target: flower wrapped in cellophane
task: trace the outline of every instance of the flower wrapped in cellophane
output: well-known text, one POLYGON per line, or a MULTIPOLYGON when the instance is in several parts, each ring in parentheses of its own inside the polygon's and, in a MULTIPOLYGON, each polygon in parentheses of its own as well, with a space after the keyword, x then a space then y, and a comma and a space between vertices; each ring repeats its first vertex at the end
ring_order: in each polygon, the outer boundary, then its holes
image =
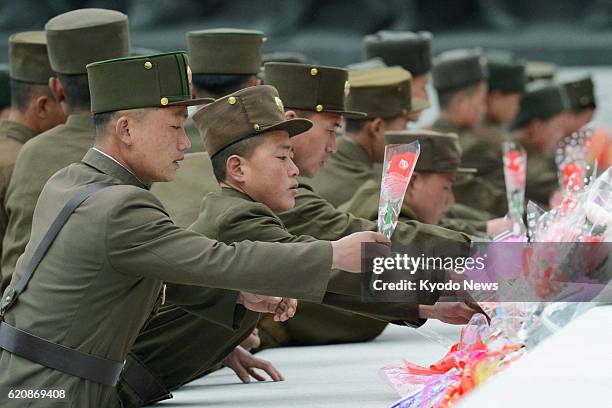
POLYGON ((525 151, 521 146, 514 142, 503 142, 502 147, 503 155, 504 175, 508 207, 508 215, 513 224, 512 231, 513 236, 521 240, 525 233, 526 229, 523 220, 526 182, 526 171, 527 155, 525 151))
POLYGON ((405 193, 409 183, 421 150, 418 141, 407 144, 391 144, 386 146, 385 150, 378 215, 378 231, 388 239, 390 238, 397 224, 405 193))

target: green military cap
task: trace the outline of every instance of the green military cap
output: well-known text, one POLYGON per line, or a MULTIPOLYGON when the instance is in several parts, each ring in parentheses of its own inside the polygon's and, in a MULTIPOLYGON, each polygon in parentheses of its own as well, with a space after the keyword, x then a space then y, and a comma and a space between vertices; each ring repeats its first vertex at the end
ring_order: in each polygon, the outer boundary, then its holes
POLYGON ((460 167, 461 156, 462 154, 458 136, 453 133, 443 133, 427 130, 406 130, 402 131, 394 131, 385 133, 385 145, 402 144, 407 144, 418 140, 420 147, 420 153, 414 171, 432 173, 475 173, 478 171, 473 168, 464 168, 460 167))
POLYGON ((130 56, 129 44, 128 17, 120 12, 112 10, 90 8, 92 9, 80 9, 61 14, 49 20, 45 26, 48 50, 51 67, 55 72, 70 75, 87 73, 86 65, 93 62, 130 56))
POLYGON ((187 39, 188 53, 192 69, 195 74, 256 74, 260 72, 261 64, 261 52, 262 44, 268 40, 261 31, 226 28, 204 30, 187 32, 187 39))
POLYGON ((384 30, 364 37, 362 43, 362 55, 364 60, 379 57, 389 66, 400 66, 407 70, 415 77, 421 75, 430 71, 432 63, 431 48, 432 34, 424 31, 416 33, 412 32, 388 31, 384 30))
POLYGON ((10 100, 10 83, 9 68, 8 64, 0 64, 0 109, 5 107, 10 106, 11 101, 10 100))
POLYGON ((299 63, 303 63, 303 64, 308 62, 307 56, 301 53, 297 52, 273 52, 271 53, 266 53, 262 55, 262 64, 269 62, 278 62, 299 63))
POLYGON ((400 67, 382 67, 384 68, 365 69, 349 71, 349 82, 352 88, 346 99, 346 105, 347 109, 358 111, 366 113, 367 118, 391 118, 402 115, 406 115, 412 111, 411 96, 411 76, 409 72, 400 67))
POLYGON ((569 105, 565 91, 562 86, 550 81, 537 81, 528 85, 526 92, 521 98, 519 111, 511 126, 512 130, 520 128, 527 124, 534 119, 546 120, 568 109, 569 105))
POLYGON ((526 71, 529 82, 533 82, 539 80, 552 80, 555 78, 557 71, 557 66, 551 63, 538 61, 528 61, 526 65, 526 71))
POLYGON ((47 84, 50 77, 55 75, 50 66, 47 50, 45 32, 43 31, 33 31, 13 34, 9 39, 9 52, 10 74, 11 78, 20 81, 38 84, 47 84))
POLYGON ((191 99, 191 73, 189 68, 186 54, 182 52, 172 52, 145 56, 139 56, 122 58, 98 62, 87 65, 87 69, 91 99, 91 113, 98 113, 132 109, 181 105, 188 106, 212 102, 210 98, 191 99))
POLYGON ((246 88, 221 98, 197 111, 193 116, 194 120, 206 147, 206 151, 213 157, 225 148, 244 139, 260 135, 266 132, 277 130, 287 131, 290 137, 303 133, 312 127, 312 122, 306 119, 285 119, 283 103, 274 87, 266 85, 260 85, 246 88))
POLYGON ((486 59, 481 50, 477 49, 456 49, 440 53, 434 60, 434 64, 432 74, 434 87, 439 91, 443 91, 454 90, 466 87, 488 79, 489 73, 486 59))
POLYGON ((562 83, 567 95, 569 104, 571 109, 578 111, 588 108, 596 108, 596 102, 594 90, 594 84, 592 79, 589 75, 589 77, 582 78, 562 83))
POLYGON ((351 116, 364 117, 364 113, 347 110, 345 106, 345 98, 350 92, 350 85, 348 79, 348 71, 340 68, 303 64, 273 62, 265 64, 264 68, 266 84, 274 86, 281 96, 287 108, 313 111, 338 113, 351 116))
POLYGON ((486 56, 489 70, 489 80, 488 78, 489 91, 496 90, 504 92, 517 92, 521 93, 525 91, 525 87, 527 83, 526 66, 526 61, 515 58, 510 52, 496 51, 487 52, 486 56))

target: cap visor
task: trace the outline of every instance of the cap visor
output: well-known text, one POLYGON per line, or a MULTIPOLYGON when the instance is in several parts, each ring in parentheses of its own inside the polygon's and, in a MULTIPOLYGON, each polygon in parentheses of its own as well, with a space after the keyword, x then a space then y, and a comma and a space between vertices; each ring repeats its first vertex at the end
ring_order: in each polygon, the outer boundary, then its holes
POLYGON ((261 132, 265 132, 277 130, 283 130, 288 132, 290 137, 298 135, 310 129, 314 125, 310 120, 299 118, 294 118, 296 119, 291 119, 280 122, 269 127, 264 128, 261 132))
POLYGON ((164 106, 186 106, 203 105, 208 104, 215 101, 214 100, 213 98, 197 98, 195 99, 187 99, 182 101, 178 101, 169 103, 164 106))
POLYGON ((424 99, 420 98, 413 98, 411 102, 411 113, 421 112, 422 111, 427 109, 431 107, 431 103, 428 101, 424 99))
POLYGON ((455 173, 474 174, 478 173, 478 170, 475 168, 457 168, 455 171, 455 173))
POLYGON ((349 117, 359 118, 363 118, 367 117, 367 113, 354 111, 341 110, 325 109, 322 112, 338 113, 344 116, 349 117))

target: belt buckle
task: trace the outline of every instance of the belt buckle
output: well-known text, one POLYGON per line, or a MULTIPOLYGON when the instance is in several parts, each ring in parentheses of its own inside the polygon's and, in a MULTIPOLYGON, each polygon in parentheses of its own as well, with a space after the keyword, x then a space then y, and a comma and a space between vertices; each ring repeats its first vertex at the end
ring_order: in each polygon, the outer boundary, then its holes
POLYGON ((167 287, 165 283, 164 283, 162 287, 161 300, 161 304, 162 306, 165 305, 166 301, 166 291, 167 287))

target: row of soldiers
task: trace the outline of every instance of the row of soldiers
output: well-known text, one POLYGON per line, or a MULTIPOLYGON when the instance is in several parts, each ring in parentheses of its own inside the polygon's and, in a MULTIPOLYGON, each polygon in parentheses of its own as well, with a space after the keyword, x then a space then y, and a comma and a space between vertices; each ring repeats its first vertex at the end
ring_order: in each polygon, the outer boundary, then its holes
MULTIPOLYGON (((431 251, 454 242, 454 256, 467 256, 472 235, 492 234, 504 226, 505 200, 497 166, 504 125, 511 123, 517 140, 543 157, 564 133, 568 111, 588 122, 596 106, 589 78, 565 86, 576 90, 580 104, 570 109, 565 88, 552 82, 525 88, 525 64, 507 56, 495 63, 474 50, 453 51, 432 59, 430 33, 382 32, 364 38, 365 62, 347 69, 295 62, 270 62, 261 67, 262 32, 233 29, 207 30, 187 33, 187 52, 131 56, 127 16, 116 11, 84 8, 53 17, 42 32, 17 33, 10 38, 11 107, 8 120, 0 122, 2 273, 0 384, 13 388, 65 389, 70 406, 140 406, 171 397, 171 390, 227 364, 245 381, 260 367, 278 381, 283 376, 268 362, 250 355, 248 348, 366 341, 377 337, 389 323, 418 328, 430 317, 450 323, 465 323, 478 308, 468 301, 440 302, 437 294, 414 294, 399 302, 364 302, 361 297, 361 242, 380 243, 384 253, 385 240, 376 233, 379 188, 385 144, 420 142, 421 152, 391 246, 425 242, 431 251), (430 105, 427 89, 430 72, 441 103, 442 117, 428 130, 405 130, 430 105), (185 132, 197 132, 205 151, 184 155, 192 144, 185 132), (186 120, 189 106, 204 105, 186 120)), ((444 281, 446 271, 423 271, 433 281, 444 281)), ((50 406, 48 401, 33 401, 31 406, 50 406)))

